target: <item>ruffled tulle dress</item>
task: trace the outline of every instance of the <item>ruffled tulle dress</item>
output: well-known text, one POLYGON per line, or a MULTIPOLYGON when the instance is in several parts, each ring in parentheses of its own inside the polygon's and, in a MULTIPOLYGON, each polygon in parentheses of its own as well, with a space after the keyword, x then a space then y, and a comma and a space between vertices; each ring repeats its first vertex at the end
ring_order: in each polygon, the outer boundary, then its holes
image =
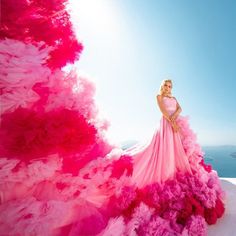
MULTIPOLYGON (((170 123, 163 116, 160 122, 160 126, 159 130, 157 129, 152 138, 151 142, 144 145, 136 145, 126 150, 126 154, 132 156, 134 164, 133 167, 133 173, 132 180, 140 187, 157 182, 162 183, 169 179, 173 179, 177 172, 186 173, 192 173, 191 168, 188 157, 185 152, 182 142, 181 137, 181 132, 174 132, 172 128, 170 123)), ((163 101, 165 108, 169 115, 172 115, 176 110, 177 102, 175 98, 171 97, 163 97, 163 101)))
MULTIPOLYGON (((104 145, 101 141, 99 145, 106 148, 105 155, 100 149, 96 149, 96 153, 100 152, 100 156, 94 154, 94 139, 90 138, 90 143, 76 141, 77 146, 72 139, 67 140, 69 130, 75 139, 82 140, 76 135, 75 130, 80 133, 82 126, 86 137, 93 137, 93 129, 90 134, 86 133, 91 127, 82 122, 82 118, 75 112, 60 108, 56 113, 44 113, 39 115, 35 112, 25 109, 17 109, 12 113, 2 116, 2 124, 4 124, 0 133, 8 134, 2 141, 6 146, 0 150, 6 157, 0 159, 0 195, 1 199, 0 212, 0 232, 4 235, 67 235, 71 236, 86 235, 207 235, 207 224, 213 224, 224 214, 224 196, 217 173, 210 166, 205 164, 201 148, 196 141, 196 137, 190 128, 186 117, 178 117, 177 122, 180 127, 180 132, 173 132, 172 128, 165 118, 161 119, 160 126, 155 132, 150 142, 143 146, 136 145, 126 150, 104 145), (56 145, 66 148, 62 145, 66 139, 69 156, 64 149, 56 154, 48 154, 48 145, 54 145, 53 153, 56 145), (38 134, 45 131, 45 126, 52 131, 46 140, 38 134), (20 145, 31 143, 26 149, 17 146, 20 138, 24 138, 20 145), (51 140, 49 137, 54 135, 57 129, 59 139, 51 140), (46 152, 41 148, 46 144, 46 152), (13 142, 15 149, 11 149, 13 142), (76 150, 72 155, 71 150, 76 150), (35 140, 31 140, 33 135, 35 140)), ((166 109, 170 114, 174 112, 176 107, 176 99, 165 97, 164 102, 166 109)))
MULTIPOLYGON (((10 1, 4 0, 1 22, 0 53, 0 196, 0 236, 76 236, 99 235, 110 236, 163 235, 168 236, 207 235, 207 224, 215 224, 224 213, 224 194, 216 171, 204 163, 204 155, 185 117, 178 117, 177 122, 180 127, 180 132, 174 134, 168 122, 163 118, 151 141, 142 147, 138 146, 125 150, 112 144, 106 137, 108 122, 100 117, 94 96, 96 86, 86 77, 81 75, 70 66, 79 59, 83 46, 77 39, 68 10, 67 0, 53 1, 10 1)), ((171 113, 175 110, 176 104, 174 99, 164 98, 166 109, 171 113)))

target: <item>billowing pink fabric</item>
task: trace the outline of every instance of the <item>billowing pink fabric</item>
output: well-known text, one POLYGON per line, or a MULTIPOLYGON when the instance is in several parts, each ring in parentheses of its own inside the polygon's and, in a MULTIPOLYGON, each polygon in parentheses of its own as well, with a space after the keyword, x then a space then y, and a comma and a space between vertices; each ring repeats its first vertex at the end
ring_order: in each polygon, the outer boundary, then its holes
MULTIPOLYGON (((132 180, 137 186, 141 188, 147 184, 151 184, 155 182, 162 183, 168 179, 171 179, 175 177, 175 173, 178 171, 191 173, 190 163, 189 162, 188 157, 185 152, 183 146, 181 139, 180 132, 174 132, 172 128, 170 123, 163 116, 160 122, 160 126, 159 130, 156 130, 150 142, 143 146, 137 145, 125 151, 127 155, 132 155, 134 164, 133 169, 133 173, 132 180)), ((168 113, 172 114, 176 109, 177 102, 176 102, 175 98, 164 97, 163 102, 168 113)))
MULTIPOLYGON (((41 236, 116 235, 194 235, 205 236, 207 231, 206 223, 213 224, 224 214, 223 193, 217 173, 209 165, 205 165, 201 148, 185 117, 179 117, 177 121, 181 129, 181 133, 174 133, 169 123, 162 117, 160 128, 146 146, 133 148, 129 151, 132 155, 124 155, 123 150, 110 144, 105 135, 109 123, 101 117, 94 97, 96 85, 76 72, 71 65, 79 56, 83 47, 77 40, 69 16, 68 0, 33 0, 3 0, 1 22, 3 26, 0 33, 0 64, 5 65, 0 68, 0 100, 1 104, 0 115, 0 236, 41 236), (67 69, 62 67, 71 64, 67 69)), ((163 98, 166 108, 170 114, 176 109, 176 100, 171 98, 163 98)))

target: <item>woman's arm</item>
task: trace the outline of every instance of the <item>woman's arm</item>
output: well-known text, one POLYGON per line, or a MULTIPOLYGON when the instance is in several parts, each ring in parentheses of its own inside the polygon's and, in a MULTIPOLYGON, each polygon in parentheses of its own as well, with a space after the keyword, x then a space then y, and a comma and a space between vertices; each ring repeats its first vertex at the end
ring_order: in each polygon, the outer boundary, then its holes
POLYGON ((172 120, 170 121, 175 121, 178 116, 182 111, 182 110, 179 104, 176 99, 175 97, 176 103, 177 101, 177 106, 175 112, 171 115, 170 119, 172 120))
POLYGON ((170 117, 164 106, 162 99, 162 96, 161 95, 157 95, 156 99, 157 97, 157 102, 160 109, 160 110, 165 118, 170 122, 171 122, 170 117))

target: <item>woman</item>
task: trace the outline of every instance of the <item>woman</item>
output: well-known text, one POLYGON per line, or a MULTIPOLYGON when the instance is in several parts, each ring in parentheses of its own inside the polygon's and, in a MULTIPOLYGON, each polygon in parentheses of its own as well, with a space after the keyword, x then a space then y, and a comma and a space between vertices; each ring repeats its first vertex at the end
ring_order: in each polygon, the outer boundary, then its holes
POLYGON ((177 102, 175 107, 174 105, 174 112, 172 111, 168 112, 168 107, 165 107, 165 102, 164 104, 163 98, 173 98, 176 100, 171 94, 172 86, 172 81, 170 80, 164 80, 161 85, 160 91, 160 95, 157 95, 157 101, 160 109, 164 117, 165 118, 169 121, 174 131, 175 132, 179 131, 179 128, 176 122, 176 119, 182 110, 178 103, 177 102))
POLYGON ((164 80, 161 85, 159 95, 157 95, 157 102, 163 115, 160 122, 160 128, 155 132, 151 141, 147 145, 143 146, 138 145, 130 148, 125 153, 132 156, 134 164, 133 167, 133 172, 132 181, 139 187, 156 182, 162 183, 168 179, 172 179, 178 171, 185 173, 192 173, 189 161, 184 149, 181 138, 181 130, 178 124, 179 115, 182 110, 175 97, 173 97, 171 93, 172 87, 172 80, 164 80))

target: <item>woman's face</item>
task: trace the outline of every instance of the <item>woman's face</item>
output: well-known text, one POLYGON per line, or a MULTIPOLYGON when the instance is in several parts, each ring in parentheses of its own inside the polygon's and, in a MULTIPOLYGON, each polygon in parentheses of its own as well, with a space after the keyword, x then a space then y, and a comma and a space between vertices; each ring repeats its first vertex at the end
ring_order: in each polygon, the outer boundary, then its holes
POLYGON ((164 90, 164 91, 166 94, 170 94, 171 93, 172 85, 170 82, 165 82, 163 86, 164 90))

